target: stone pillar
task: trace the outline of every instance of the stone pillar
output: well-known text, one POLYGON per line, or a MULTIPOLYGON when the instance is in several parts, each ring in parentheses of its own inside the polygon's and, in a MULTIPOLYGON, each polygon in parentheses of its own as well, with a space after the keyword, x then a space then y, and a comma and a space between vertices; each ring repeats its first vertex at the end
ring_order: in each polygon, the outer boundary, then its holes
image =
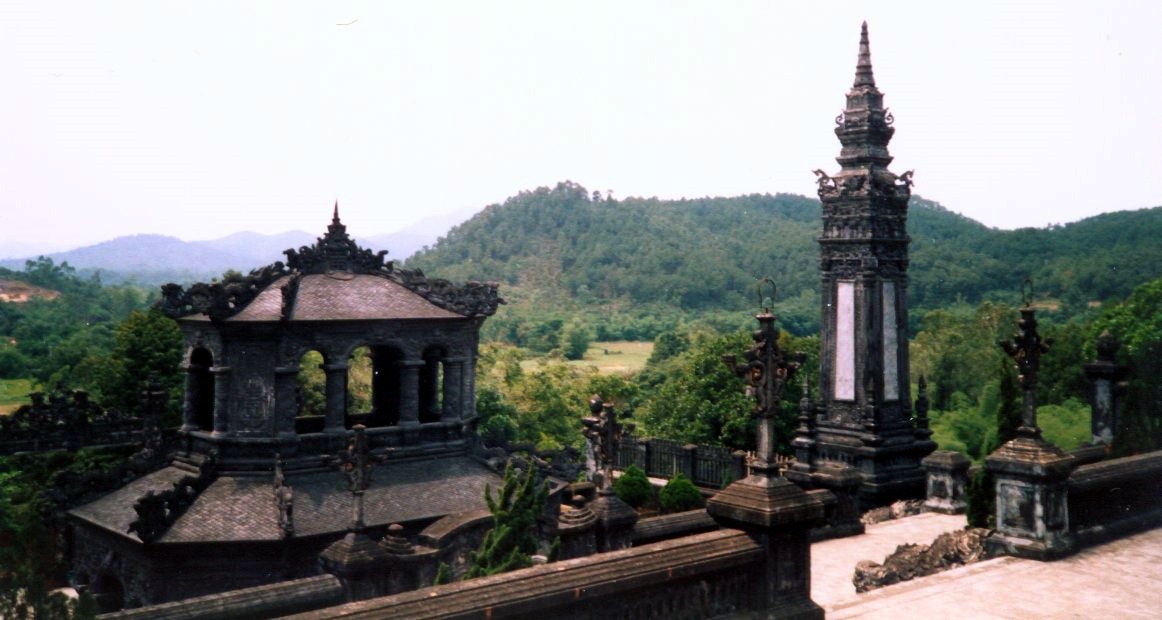
POLYGON ((1096 343, 1098 359, 1084 365, 1084 371, 1091 384, 1090 400, 1092 412, 1091 416, 1092 444, 1109 446, 1118 429, 1118 413, 1121 397, 1125 389, 1124 380, 1128 372, 1128 366, 1116 364, 1114 360, 1119 344, 1107 329, 1100 335, 1096 343))
POLYGON ((799 424, 796 430, 796 435, 791 444, 795 454, 795 459, 787 470, 785 476, 790 480, 806 490, 813 487, 810 477, 814 468, 815 458, 815 442, 809 386, 805 376, 802 385, 802 395, 799 406, 799 424))
POLYGON ((651 447, 649 438, 641 438, 636 441, 635 452, 636 462, 646 475, 649 476, 650 456, 651 447))
POLYGON ((598 552, 612 551, 629 548, 632 544, 632 531, 638 519, 636 511, 616 495, 610 484, 599 491, 597 498, 590 505, 590 509, 597 518, 597 536, 596 540, 598 552))
POLYGON ((224 435, 228 428, 230 374, 231 368, 227 366, 212 366, 210 371, 214 378, 213 433, 214 437, 224 435))
POLYGON ((477 355, 474 351, 473 354, 465 358, 465 364, 461 372, 461 419, 468 419, 476 417, 476 395, 475 388, 476 366, 477 355))
POLYGON ((559 559, 563 560, 584 557, 596 553, 598 549, 597 536, 597 518, 592 510, 586 504, 585 499, 577 497, 574 502, 574 506, 562 512, 558 518, 557 531, 560 541, 559 559))
POLYGON ((965 514, 967 507, 966 494, 968 478, 968 471, 972 461, 959 452, 939 450, 921 460, 927 472, 927 500, 924 507, 929 511, 945 514, 965 514))
POLYGON ((1067 500, 1068 480, 1074 465, 1075 458, 1037 436, 1018 436, 987 457, 984 466, 994 477, 996 485, 996 531, 988 539, 988 546, 995 551, 1038 560, 1052 560, 1072 553, 1072 541, 1069 531, 1067 500))
POLYGON ((447 358, 442 361, 444 367, 443 390, 443 409, 441 415, 441 422, 451 422, 467 417, 462 414, 463 368, 467 360, 463 358, 447 358))
POLYGON ((993 475, 996 485, 996 530, 986 542, 993 551, 1041 560, 1055 559, 1071 553, 1073 545, 1069 530, 1067 502, 1068 480, 1076 459, 1043 439, 1036 421, 1035 389, 1041 354, 1049 348, 1037 332, 1037 324, 1032 306, 1032 283, 1027 279, 1021 290, 1026 298, 1018 331, 1011 340, 1004 340, 999 343, 1004 351, 1015 360, 1023 393, 1023 423, 1014 439, 1007 442, 986 458, 985 469, 993 475))
POLYGON ((345 421, 347 409, 348 365, 345 361, 338 363, 326 363, 320 366, 326 374, 325 385, 326 400, 324 433, 341 433, 345 431, 345 421))
MULTIPOLYGON (((747 364, 738 364, 735 355, 723 355, 723 361, 735 374, 745 377, 749 392, 757 398, 753 414, 759 419, 755 459, 751 466, 751 475, 730 485, 709 500, 706 511, 720 524, 745 531, 763 548, 761 565, 753 579, 749 598, 752 609, 769 618, 823 618, 823 610, 810 597, 810 529, 824 522, 824 503, 780 475, 775 452, 775 420, 784 388, 799 367, 803 358, 801 354, 786 356, 778 346, 778 331, 774 326, 775 317, 764 308, 764 313, 755 316, 761 326, 753 335, 756 344, 746 353, 747 364)), ((773 297, 774 283, 770 282, 773 297)))
POLYGON ((181 430, 185 432, 199 430, 197 425, 194 419, 196 411, 197 385, 197 377, 195 373, 202 369, 201 367, 190 363, 183 363, 180 367, 184 374, 183 413, 183 422, 181 430))
POLYGON ((752 603, 755 609, 765 613, 766 617, 823 619, 823 609, 810 599, 810 529, 824 521, 824 503, 784 478, 773 475, 773 467, 771 473, 762 472, 732 484, 708 501, 707 512, 721 524, 746 531, 764 548, 761 573, 753 581, 752 603))
POLYGON ((400 376, 400 426, 419 426, 419 370, 426 363, 421 360, 405 360, 397 362, 400 376))
POLYGON ((296 380, 301 368, 297 365, 275 367, 275 435, 287 438, 297 436, 295 425, 295 419, 298 413, 297 390, 297 384, 296 380))
POLYGON ((682 473, 689 480, 694 481, 696 477, 698 452, 698 447, 694 444, 687 444, 682 447, 678 460, 678 472, 682 473))

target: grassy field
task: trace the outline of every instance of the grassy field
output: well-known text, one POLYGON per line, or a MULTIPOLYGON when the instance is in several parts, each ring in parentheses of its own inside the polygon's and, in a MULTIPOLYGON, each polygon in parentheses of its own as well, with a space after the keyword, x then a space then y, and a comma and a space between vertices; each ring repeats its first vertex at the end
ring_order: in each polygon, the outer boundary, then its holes
MULTIPOLYGON (((602 374, 623 374, 636 372, 643 369, 653 349, 653 342, 612 341, 614 342, 594 342, 581 360, 567 361, 569 365, 586 367, 593 366, 602 374)), ((527 368, 533 368, 539 362, 539 358, 525 360, 521 365, 527 368)))
POLYGON ((29 402, 27 394, 32 391, 32 384, 31 380, 25 379, 10 379, 6 380, 0 380, 0 414, 4 414, 12 412, 20 406, 29 402))

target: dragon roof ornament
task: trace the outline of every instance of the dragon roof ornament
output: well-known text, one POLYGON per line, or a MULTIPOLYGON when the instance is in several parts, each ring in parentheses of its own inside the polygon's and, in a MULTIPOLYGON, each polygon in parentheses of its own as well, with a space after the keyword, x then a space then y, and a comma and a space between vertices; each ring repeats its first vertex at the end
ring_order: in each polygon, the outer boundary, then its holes
POLYGON ((472 318, 491 316, 503 301, 498 295, 496 283, 471 281, 461 286, 442 279, 428 278, 420 270, 396 269, 392 261, 386 261, 387 250, 376 252, 362 248, 349 236, 340 220, 336 202, 332 220, 325 235, 317 239, 315 245, 285 250, 287 262, 278 261, 245 274, 229 273, 219 282, 193 284, 187 289, 173 282, 162 286, 162 296, 157 305, 168 317, 178 318, 194 314, 204 314, 214 321, 221 321, 238 313, 275 281, 285 276, 294 276, 296 280, 305 275, 340 273, 373 275, 386 278, 403 286, 438 307, 472 318))

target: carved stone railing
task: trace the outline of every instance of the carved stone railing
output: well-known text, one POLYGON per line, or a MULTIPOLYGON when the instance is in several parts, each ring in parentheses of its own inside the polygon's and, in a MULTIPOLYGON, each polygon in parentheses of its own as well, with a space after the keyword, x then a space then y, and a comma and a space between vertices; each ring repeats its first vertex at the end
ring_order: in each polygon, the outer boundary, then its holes
POLYGON ((100 615, 101 620, 128 620, 164 618, 168 620, 192 620, 210 617, 223 620, 279 617, 328 605, 339 604, 343 599, 343 589, 339 579, 331 575, 312 577, 243 589, 217 594, 100 615))
POLYGON ((544 565, 498 575, 465 581, 304 613, 295 618, 389 618, 500 617, 607 618, 710 617, 751 610, 756 576, 762 574, 763 548, 753 537, 737 530, 728 529, 655 544, 544 565))
POLYGON ((1145 454, 1109 460, 1077 467, 1068 479, 1068 515, 1071 533, 1077 549, 1162 524, 1162 450, 1145 454))

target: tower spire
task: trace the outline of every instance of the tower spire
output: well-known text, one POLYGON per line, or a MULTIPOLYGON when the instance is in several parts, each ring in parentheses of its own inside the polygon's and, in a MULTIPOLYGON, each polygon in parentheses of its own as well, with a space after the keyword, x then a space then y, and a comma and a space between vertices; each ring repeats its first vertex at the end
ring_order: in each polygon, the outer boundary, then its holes
POLYGON ((875 88, 875 84, 870 55, 870 50, 867 25, 867 21, 863 21, 861 29, 861 37, 859 47, 859 53, 854 83, 853 87, 857 88, 863 86, 875 88))
POLYGON ((339 223, 339 218, 337 198, 334 203, 333 218, 333 224, 339 223))

